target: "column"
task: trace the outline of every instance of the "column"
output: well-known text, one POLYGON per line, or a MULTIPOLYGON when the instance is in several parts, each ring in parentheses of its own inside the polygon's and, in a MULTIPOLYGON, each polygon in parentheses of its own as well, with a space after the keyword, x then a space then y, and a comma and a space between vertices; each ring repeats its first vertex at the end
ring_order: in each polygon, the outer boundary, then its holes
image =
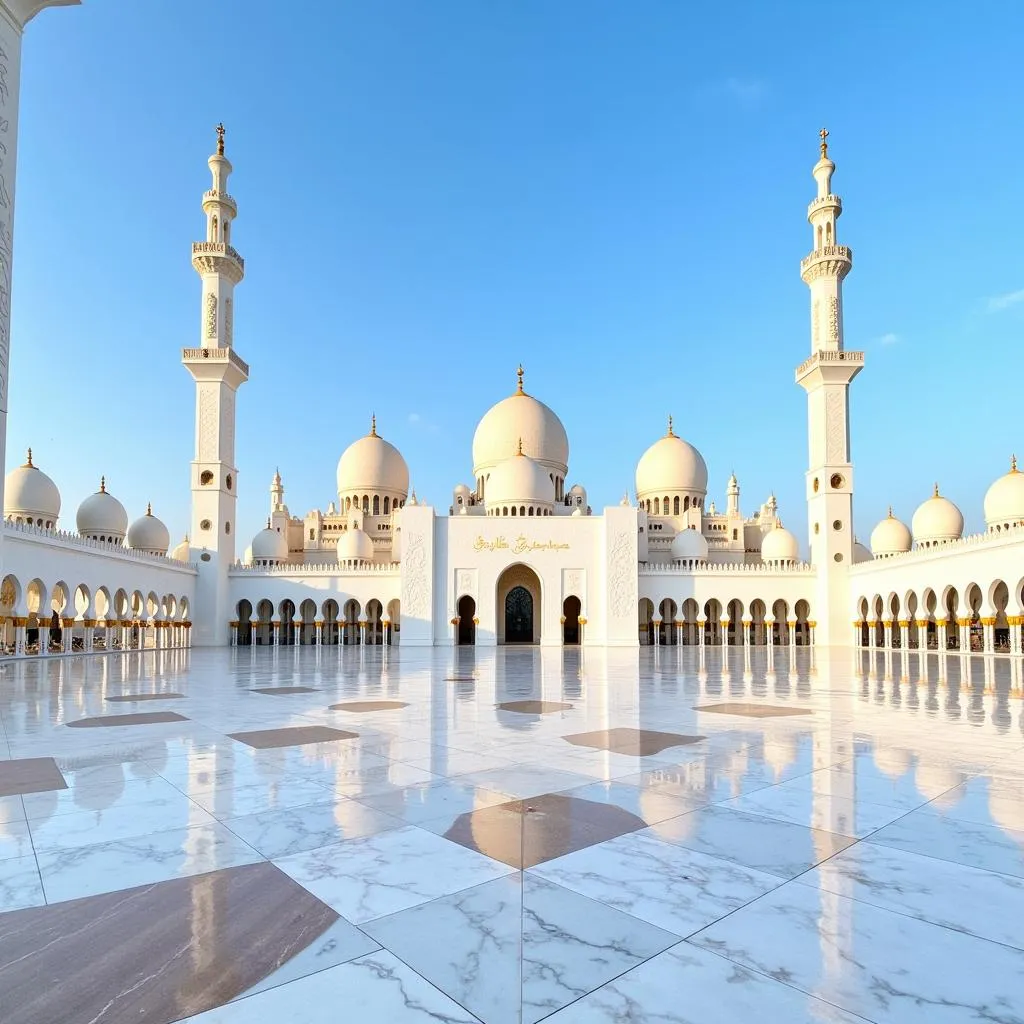
POLYGON ((816 646, 816 632, 817 624, 816 620, 808 620, 808 640, 809 644, 812 648, 816 646))
POLYGON ((948 649, 947 628, 947 620, 944 618, 936 618, 937 647, 940 652, 944 652, 948 649))
POLYGON ((317 646, 322 646, 323 642, 323 630, 324 622, 320 619, 315 619, 314 626, 315 624, 315 637, 314 641, 317 646))
POLYGON ((271 624, 272 636, 272 644, 274 647, 278 647, 280 643, 280 629, 281 623, 277 620, 272 620, 271 624))
POLYGON ((884 646, 886 650, 890 650, 892 647, 892 619, 883 619, 884 637, 884 646))
POLYGON ((764 621, 765 637, 767 646, 768 646, 770 656, 774 646, 775 637, 774 632, 774 627, 775 621, 773 617, 766 617, 764 621))
POLYGON ((27 617, 14 617, 15 635, 15 657, 25 657, 26 633, 27 621, 27 617))
POLYGON ((727 618, 722 618, 720 622, 721 630, 721 645, 725 648, 728 644, 728 625, 730 620, 727 618))
POLYGON ((581 615, 578 619, 579 627, 579 643, 582 648, 584 641, 584 631, 587 623, 587 619, 581 615))
POLYGON ((916 622, 918 633, 918 650, 927 654, 928 634, 927 628, 928 626, 928 619, 923 620, 919 619, 916 622))
POLYGON ((96 624, 96 620, 87 618, 83 620, 84 633, 83 634, 83 649, 84 653, 93 653, 94 647, 94 639, 96 624))
POLYGON ((876 633, 877 620, 869 619, 867 623, 868 627, 868 646, 869 650, 877 650, 877 631, 876 633))
POLYGON ((297 649, 301 645, 302 633, 304 622, 301 618, 295 618, 293 621, 293 633, 294 645, 297 649))
POLYGON ((62 653, 69 654, 73 652, 73 631, 75 623, 75 618, 64 618, 62 621, 62 653))
POLYGON ((654 640, 655 646, 660 645, 662 641, 660 628, 661 626, 662 620, 655 618, 652 621, 654 640))
POLYGON ((904 651, 909 649, 910 640, 909 629, 911 624, 911 620, 897 620, 897 624, 900 631, 900 639, 901 647, 904 651))
POLYGON ((366 643, 366 636, 367 620, 358 620, 359 634, 359 644, 364 647, 366 643))
POLYGON ((852 625, 854 630, 853 637, 853 645, 856 649, 862 647, 863 639, 862 629, 863 621, 861 620, 854 620, 852 625))
POLYGON ((697 619, 698 643, 699 648, 703 649, 706 644, 706 637, 705 630, 706 620, 699 618, 697 619))
POLYGON ((231 634, 230 647, 237 647, 238 643, 239 621, 231 621, 230 624, 231 634))
POLYGON ((983 653, 994 654, 995 650, 994 632, 996 619, 993 617, 986 617, 981 620, 983 628, 983 653))
POLYGON ((970 629, 972 622, 971 618, 957 618, 958 632, 958 649, 961 654, 971 654, 971 638, 970 629))
POLYGON ((748 648, 751 644, 751 630, 752 620, 743 618, 742 623, 743 646, 748 648))
POLYGON ((796 630, 795 628, 798 620, 794 619, 787 620, 789 646, 791 650, 795 648, 796 644, 796 630))
POLYGON ((38 631, 39 637, 39 655, 44 657, 49 655, 49 634, 50 630, 48 625, 44 626, 41 619, 38 631))

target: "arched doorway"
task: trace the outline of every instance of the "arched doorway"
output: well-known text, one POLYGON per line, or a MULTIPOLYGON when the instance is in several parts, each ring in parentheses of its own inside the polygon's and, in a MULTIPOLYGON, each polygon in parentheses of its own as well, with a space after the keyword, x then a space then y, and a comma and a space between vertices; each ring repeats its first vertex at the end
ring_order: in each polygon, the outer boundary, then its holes
POLYGON ((505 644, 530 644, 539 642, 542 617, 540 581, 536 573, 525 565, 519 564, 508 567, 499 578, 496 590, 496 604, 499 633, 498 642, 505 644))
POLYGON ((458 628, 458 646, 471 646, 475 644, 475 632, 476 626, 474 622, 476 611, 475 599, 468 595, 464 595, 459 599, 457 610, 459 619, 458 628))
POLYGON ((578 597, 571 595, 564 600, 563 605, 563 645, 578 645, 580 641, 580 630, 579 617, 581 609, 581 603, 578 597))

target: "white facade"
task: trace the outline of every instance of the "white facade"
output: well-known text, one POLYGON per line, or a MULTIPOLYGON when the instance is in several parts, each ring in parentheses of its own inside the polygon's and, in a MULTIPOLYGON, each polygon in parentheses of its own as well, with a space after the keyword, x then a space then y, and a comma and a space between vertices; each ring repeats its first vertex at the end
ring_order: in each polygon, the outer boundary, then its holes
MULTIPOLYGON (((417 503, 403 456, 372 423, 338 460, 337 501, 297 516, 288 509, 281 473, 273 472, 266 526, 243 531, 253 544, 238 560, 236 436, 237 393, 250 371, 233 346, 234 293, 246 269, 231 240, 238 206, 228 189, 230 167, 221 125, 209 164, 213 183, 201 198, 206 233, 191 249, 200 282, 200 339, 182 358, 196 385, 191 529, 168 558, 168 533, 150 508, 129 525, 126 511, 104 485, 77 509, 77 535, 61 531, 60 489, 31 459, 6 476, 1 540, 0 636, 9 655, 188 644, 394 643, 428 645, 532 643, 631 646, 639 644, 748 645, 815 644, 1022 650, 1024 614, 1024 477, 1013 464, 985 496, 986 535, 964 539, 962 513, 936 490, 906 526, 890 513, 872 533, 873 554, 854 540, 850 384, 864 366, 863 354, 844 348, 842 287, 853 257, 836 235, 843 202, 832 190, 834 168, 823 131, 809 216, 813 249, 799 266, 811 298, 810 354, 795 371, 808 405, 807 501, 810 563, 805 564, 772 496, 744 515, 739 480, 729 477, 722 513, 709 498, 709 471, 699 451, 669 428, 638 460, 634 497, 594 513, 583 485, 570 482, 570 440, 555 411, 527 391, 520 366, 514 391, 483 416, 466 454, 473 484, 457 483, 446 511, 417 503)), ((0 190, 12 199, 0 211, 0 446, 5 435, 13 183, 21 28, 38 10, 61 0, 0 0, 0 73, 9 88, 0 98, 6 156, 0 164, 0 190)))

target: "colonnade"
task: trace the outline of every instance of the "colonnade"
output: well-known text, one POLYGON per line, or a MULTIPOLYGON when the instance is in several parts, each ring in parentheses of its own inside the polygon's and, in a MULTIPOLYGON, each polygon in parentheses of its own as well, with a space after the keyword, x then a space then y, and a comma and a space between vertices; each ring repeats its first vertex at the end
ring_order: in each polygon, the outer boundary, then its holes
POLYGON ((38 631, 38 651, 31 651, 27 639, 29 624, 28 617, 12 616, 0 621, 0 631, 10 624, 14 630, 13 658, 43 657, 116 651, 182 649, 191 648, 191 621, 181 621, 129 619, 60 619, 59 645, 50 638, 55 631, 48 619, 31 628, 38 631), (75 647, 75 631, 82 630, 82 643, 80 649, 75 647))

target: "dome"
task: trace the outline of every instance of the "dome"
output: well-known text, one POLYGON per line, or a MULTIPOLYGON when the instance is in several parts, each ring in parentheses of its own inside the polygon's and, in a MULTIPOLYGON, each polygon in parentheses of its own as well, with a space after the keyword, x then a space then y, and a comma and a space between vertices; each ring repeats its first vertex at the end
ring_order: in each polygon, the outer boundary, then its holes
POLYGON ((88 497, 79 506, 76 517, 77 530, 80 535, 97 539, 102 537, 110 541, 123 541, 128 529, 128 516, 122 504, 105 490, 105 478, 101 478, 101 483, 99 491, 88 497))
POLYGON ((587 507, 587 493, 584 487, 578 483, 571 486, 567 493, 568 504, 577 508, 583 508, 587 507))
POLYGON ((873 530, 870 539, 870 547, 873 557, 883 557, 910 551, 912 546, 912 539, 911 532, 905 524, 894 516, 890 506, 887 518, 883 519, 873 530))
POLYGON ((340 497, 357 493, 361 494, 386 493, 406 497, 409 485, 409 473, 407 465, 399 450, 379 436, 376 431, 375 417, 372 418, 370 433, 351 444, 342 455, 337 465, 337 488, 340 497))
POLYGON ((506 458, 492 469, 487 485, 486 503, 488 507, 503 504, 552 505, 554 498, 554 485, 547 470, 536 461, 524 454, 524 445, 520 442, 515 455, 506 458))
POLYGON ((53 480, 32 463, 32 450, 29 448, 26 463, 7 474, 5 480, 4 503, 4 517, 8 519, 21 517, 39 525, 54 527, 59 515, 61 504, 60 494, 53 480))
POLYGON ((277 562, 288 560, 288 544, 286 536, 282 533, 272 528, 268 519, 266 528, 260 531, 253 539, 251 547, 251 557, 253 561, 258 562, 268 561, 277 562))
POLYGON ((676 492, 690 492, 704 496, 707 490, 708 472, 703 458, 697 449, 674 434, 670 416, 667 434, 648 448, 637 465, 635 480, 638 497, 676 492))
POLYGON ((520 366, 517 391, 490 408, 480 421, 474 435, 472 449, 475 477, 482 476, 481 472, 507 460, 520 439, 525 456, 538 462, 562 476, 567 472, 569 449, 567 434, 559 418, 548 406, 523 391, 522 370, 520 366))
POLYGON ((961 538, 964 523, 962 514, 955 504, 940 495, 937 483, 934 489, 933 496, 919 506, 912 519, 912 530, 914 542, 919 545, 926 543, 930 544, 948 542, 961 538))
POLYGON ((984 511, 986 524, 990 529, 999 526, 1024 524, 1024 473, 1018 472, 1015 455, 1011 460, 1010 471, 998 479, 989 487, 984 500, 984 511))
POLYGON ((880 745, 873 751, 873 759, 876 767, 890 779, 895 780, 900 778, 909 772, 912 765, 912 757, 908 749, 886 745, 880 745))
POLYGON ((859 541, 855 540, 853 551, 853 563, 858 564, 872 560, 873 556, 869 548, 859 541))
POLYGON ((761 545, 761 557, 763 562, 799 562, 799 546, 797 540, 793 534, 782 526, 781 520, 776 519, 775 525, 773 529, 764 534, 761 545))
POLYGON ((187 562, 191 562, 191 550, 189 537, 186 535, 183 539, 170 553, 169 557, 178 561, 187 562))
POLYGON ((700 531, 691 527, 679 532, 672 541, 671 552, 673 560, 706 560, 708 556, 708 542, 700 531))
POLYGON ((170 544, 169 531, 162 521, 152 514, 151 505, 147 505, 147 513, 133 522, 127 530, 127 543, 130 548, 151 554, 166 555, 170 544))
POLYGON ((374 557, 374 547, 372 541, 363 530, 356 526, 351 526, 339 539, 337 545, 337 554, 339 563, 352 562, 372 562, 374 557))

